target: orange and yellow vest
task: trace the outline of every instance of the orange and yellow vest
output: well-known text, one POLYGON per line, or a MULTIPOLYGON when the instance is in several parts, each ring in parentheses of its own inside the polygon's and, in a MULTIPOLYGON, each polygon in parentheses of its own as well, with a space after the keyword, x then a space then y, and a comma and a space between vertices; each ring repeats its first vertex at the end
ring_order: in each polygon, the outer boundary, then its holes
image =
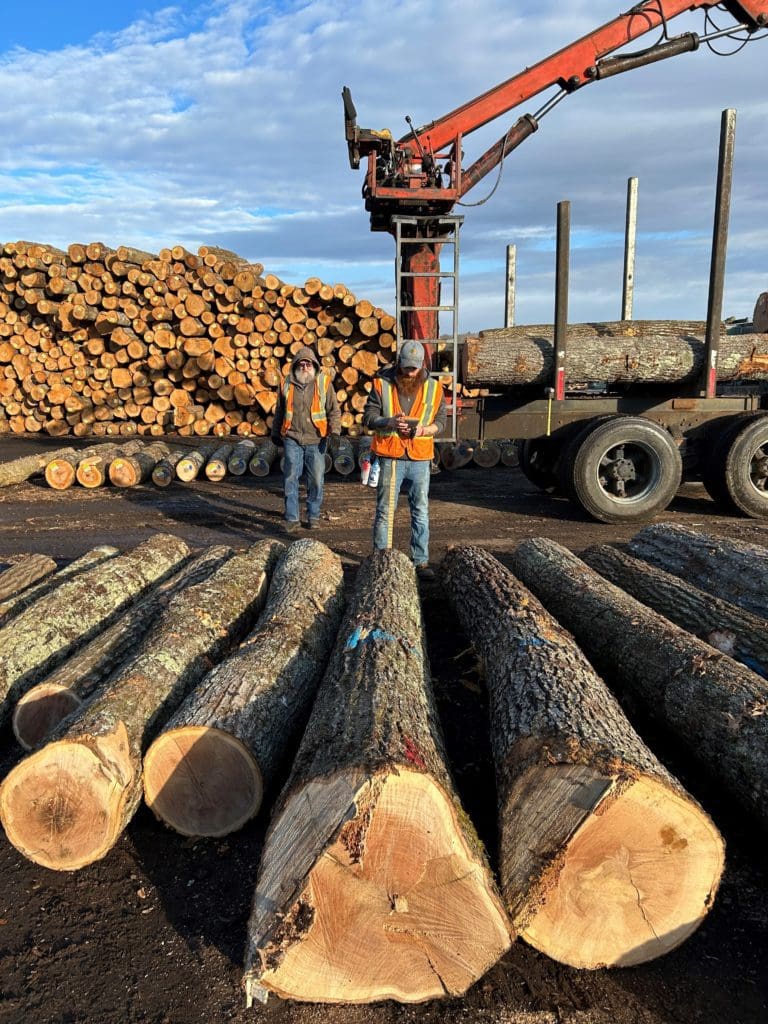
MULTIPOLYGON (((401 458, 406 455, 414 461, 432 460, 434 453, 434 439, 430 436, 423 436, 407 439, 401 438, 397 431, 377 431, 375 431, 371 447, 373 452, 380 456, 388 458, 401 458)), ((416 397, 408 418, 417 419, 420 426, 427 426, 433 423, 438 412, 442 396, 441 386, 435 379, 430 377, 425 381, 421 390, 416 397)), ((377 377, 372 384, 381 396, 382 416, 390 418, 402 413, 396 386, 385 378, 377 377)))
MULTIPOLYGON (((315 376, 313 395, 310 412, 311 420, 321 437, 327 436, 328 428, 326 409, 326 402, 329 384, 329 378, 327 374, 321 371, 315 376)), ((281 431, 283 437, 290 430, 294 411, 293 403, 295 387, 293 379, 289 376, 286 380, 284 387, 285 410, 281 431)))

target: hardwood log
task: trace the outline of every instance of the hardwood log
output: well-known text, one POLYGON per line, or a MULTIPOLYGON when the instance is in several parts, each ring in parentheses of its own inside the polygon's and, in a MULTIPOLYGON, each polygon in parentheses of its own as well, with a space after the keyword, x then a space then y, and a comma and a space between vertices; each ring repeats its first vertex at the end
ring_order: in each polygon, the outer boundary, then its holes
POLYGON ((699 926, 711 905, 724 865, 724 844, 714 824, 642 742, 607 687, 570 637, 522 584, 489 553, 473 546, 448 551, 442 566, 443 579, 462 626, 482 659, 489 691, 491 734, 498 790, 501 890, 519 935, 547 955, 575 967, 628 966, 651 960, 678 946, 699 926))
POLYGON ((88 489, 94 489, 104 485, 108 478, 109 467, 113 459, 129 457, 143 447, 144 442, 138 438, 123 445, 107 443, 100 445, 95 454, 82 457, 76 467, 76 482, 88 489))
POLYGON ((520 544, 511 557, 513 570, 572 634, 597 670, 625 694, 630 694, 653 716, 657 717, 679 740, 689 754, 700 762, 722 785, 763 822, 768 822, 768 697, 765 680, 685 631, 610 583, 557 543, 535 538, 520 544))
POLYGON ((517 467, 519 464, 519 452, 516 440, 500 441, 500 460, 502 464, 507 467, 517 467))
POLYGON ((259 444, 249 463, 249 472, 255 476, 262 477, 269 475, 273 464, 277 456, 277 448, 271 441, 267 440, 259 444))
POLYGON ((93 701, 65 720, 47 745, 18 764, 0 786, 0 813, 8 838, 27 858, 55 870, 75 870, 102 858, 109 852, 132 817, 141 798, 141 756, 159 728, 205 671, 249 628, 264 601, 269 574, 281 545, 277 542, 262 542, 225 562, 207 581, 183 590, 170 603, 137 650, 93 701))
POLYGON ((127 456, 119 456, 111 461, 108 469, 110 482, 115 486, 124 487, 136 486, 150 478, 155 467, 161 459, 167 457, 169 450, 167 444, 158 441, 146 446, 127 456))
POLYGON ((340 438, 338 444, 332 453, 333 465, 334 469, 340 474, 344 476, 348 476, 354 471, 356 463, 353 447, 351 441, 346 438, 340 438))
POLYGON ((644 528, 628 544, 629 550, 634 555, 686 580, 693 585, 715 596, 720 597, 764 619, 768 618, 768 547, 709 535, 681 525, 661 522, 644 528))
POLYGON ((237 830, 259 811, 264 790, 272 783, 287 754, 292 752, 306 722, 313 698, 338 631, 343 607, 343 573, 340 558, 324 545, 313 540, 301 540, 291 545, 275 567, 266 606, 256 625, 240 648, 203 679, 184 702, 146 753, 144 761, 144 799, 160 820, 187 836, 221 836, 237 830))
POLYGON ((397 550, 377 551, 360 567, 355 590, 288 782, 283 790, 266 840, 248 931, 244 981, 249 1000, 273 991, 285 998, 323 1002, 367 1002, 389 998, 411 1003, 466 991, 510 946, 509 925, 479 841, 457 797, 448 772, 430 682, 416 578, 410 561, 397 550))
POLYGON ((474 446, 472 452, 472 461, 482 468, 491 468, 497 465, 501 458, 501 449, 498 443, 491 441, 478 441, 474 446))
POLYGON ((209 447, 189 450, 179 461, 176 465, 176 475, 178 479, 184 482, 189 482, 197 478, 200 471, 206 463, 210 449, 209 447))
MULTIPOLYGON (((651 384, 692 382, 700 376, 706 348, 705 339, 706 325, 702 322, 676 321, 623 321, 605 323, 569 324, 566 378, 568 386, 588 384, 592 382, 651 384)), ((552 381, 553 369, 553 325, 533 325, 481 331, 477 337, 467 336, 462 347, 462 382, 472 388, 495 387, 544 386, 552 381)), ((768 334, 727 335, 723 326, 719 342, 718 380, 725 381, 768 379, 768 334)))
POLYGON ((473 450, 473 446, 466 441, 461 440, 455 443, 444 443, 439 446, 439 456, 442 467, 448 470, 456 470, 467 466, 472 460, 473 450))
POLYGON ((226 476, 228 460, 233 451, 234 447, 232 444, 225 444, 217 447, 210 455, 205 466, 205 475, 208 480, 215 482, 221 481, 226 476))
POLYGON ((249 438, 246 438, 238 443, 233 449, 227 464, 227 470, 231 475, 240 476, 244 475, 247 470, 251 458, 255 452, 256 442, 249 438))
POLYGON ((165 487, 171 483, 176 474, 176 468, 179 462, 187 453, 186 449, 181 448, 169 451, 168 455, 158 461, 154 467, 151 475, 153 483, 158 486, 165 487))
POLYGON ((19 559, 0 574, 0 601, 15 597, 32 586, 40 580, 56 571, 57 565, 54 559, 46 555, 33 553, 22 555, 19 559))
POLYGON ((87 641, 107 626, 151 584, 169 574, 188 555, 188 548, 180 539, 170 535, 156 534, 130 551, 96 566, 62 583, 53 591, 41 597, 0 629, 0 722, 22 694, 68 656, 77 645, 87 641))
POLYGON ((0 488, 23 482, 44 471, 49 462, 53 459, 71 454, 75 451, 71 447, 22 457, 0 465, 0 488))
MULTIPOLYGON (((45 467, 44 474, 46 482, 51 489, 64 490, 71 488, 76 482, 77 467, 82 460, 100 455, 98 444, 78 451, 73 449, 68 453, 64 453, 50 460, 45 467)), ((114 449, 111 445, 109 451, 114 449)))
POLYGON ((765 620, 733 604, 705 592, 666 571, 607 545, 596 545, 581 554, 584 561, 603 576, 641 602, 716 649, 740 662, 764 678, 768 678, 768 643, 765 620))
POLYGON ((83 705, 133 651, 173 597, 187 587, 203 581, 220 567, 233 553, 231 548, 222 545, 209 548, 186 564, 165 581, 148 589, 147 594, 120 616, 115 623, 80 649, 39 683, 26 692, 15 706, 12 718, 12 727, 17 740, 24 749, 30 750, 41 745, 48 739, 62 720, 83 705))
POLYGON ((119 549, 106 545, 96 547, 79 558, 75 559, 66 566, 45 576, 37 583, 12 596, 0 601, 0 626, 45 594, 55 589, 61 583, 85 570, 90 569, 119 554, 119 549))

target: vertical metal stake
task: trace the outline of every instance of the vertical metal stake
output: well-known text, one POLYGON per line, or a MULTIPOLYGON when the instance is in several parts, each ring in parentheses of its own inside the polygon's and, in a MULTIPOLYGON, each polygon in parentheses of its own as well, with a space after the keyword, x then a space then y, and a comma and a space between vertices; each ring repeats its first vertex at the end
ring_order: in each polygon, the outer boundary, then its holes
POLYGON ((706 334, 706 359, 704 369, 704 394, 706 398, 714 398, 716 394, 718 355, 722 318, 722 308, 731 193, 733 173, 733 162, 735 142, 736 111, 732 108, 722 111, 716 200, 709 287, 706 334))
POLYGON ((508 245, 506 248, 506 282, 505 305, 505 319, 504 326, 508 328, 513 327, 515 322, 516 278, 516 245, 508 245))
POLYGON ((638 190, 638 177, 630 177, 628 181, 627 194, 625 232, 624 267, 621 320, 632 320, 633 310, 634 280, 638 190))
POLYGON ((567 339, 569 270, 570 201, 560 201, 557 207, 557 231, 554 340, 555 355, 554 372, 554 391, 556 400, 564 399, 565 392, 565 382, 567 339))

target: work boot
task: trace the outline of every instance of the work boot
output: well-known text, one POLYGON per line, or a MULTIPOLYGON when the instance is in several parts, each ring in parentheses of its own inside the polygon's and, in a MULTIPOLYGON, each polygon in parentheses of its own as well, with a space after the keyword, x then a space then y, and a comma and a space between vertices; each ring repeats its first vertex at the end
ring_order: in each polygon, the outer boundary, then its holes
POLYGON ((416 570, 419 580, 426 581, 434 581, 435 577, 435 573, 428 563, 424 563, 416 566, 416 570))
POLYGON ((306 524, 307 529, 317 529, 320 527, 320 523, 318 519, 309 519, 306 524))
POLYGON ((283 526, 283 532, 287 534, 292 534, 298 531, 300 525, 298 521, 285 520, 283 526))

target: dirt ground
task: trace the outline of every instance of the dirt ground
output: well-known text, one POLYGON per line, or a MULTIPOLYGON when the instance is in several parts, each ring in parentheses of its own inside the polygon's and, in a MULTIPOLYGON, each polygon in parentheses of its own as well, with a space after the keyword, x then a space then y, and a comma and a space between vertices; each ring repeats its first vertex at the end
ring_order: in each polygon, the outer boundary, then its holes
MULTIPOLYGON (((635 717, 634 722, 646 741, 714 817, 728 843, 727 868, 714 907, 699 930, 679 949, 649 965, 612 971, 580 972, 558 964, 520 942, 463 998, 420 1005, 326 1006, 270 1000, 267 1006, 246 1010, 239 984, 247 918, 270 803, 246 829, 221 841, 187 841, 163 828, 144 807, 110 856, 78 873, 55 873, 28 862, 0 839, 0 1021, 9 1024, 184 1024, 216 1022, 300 1024, 423 1024, 473 1021, 497 1024, 692 1024, 696 1022, 751 1024, 768 1021, 766 838, 719 793, 714 778, 706 778, 681 757, 674 742, 635 717)), ((0 491, 0 563, 21 552, 39 551, 65 562, 101 542, 129 548, 155 531, 174 532, 195 547, 223 542, 239 547, 278 533, 281 519, 281 482, 275 473, 264 481, 252 477, 158 489, 53 492, 34 482, 0 491)), ((469 469, 433 476, 431 510, 433 562, 455 541, 486 546, 502 560, 526 536, 548 536, 577 551, 595 542, 625 542, 637 529, 591 523, 564 501, 542 495, 514 469, 469 469)), ((495 796, 487 733, 485 695, 476 662, 438 582, 424 587, 424 610, 435 686, 457 787, 495 862, 495 796)), ((369 552, 374 493, 355 480, 329 475, 321 530, 314 535, 340 553, 352 581, 357 564, 369 552)), ((701 489, 689 486, 662 518, 716 533, 768 545, 768 524, 720 516, 701 489)), ((0 774, 4 774, 20 756, 8 728, 0 736, 0 774)), ((0 461, 44 446, 43 441, 0 440, 0 461)), ((407 546, 407 513, 401 506, 396 544, 407 546)))

